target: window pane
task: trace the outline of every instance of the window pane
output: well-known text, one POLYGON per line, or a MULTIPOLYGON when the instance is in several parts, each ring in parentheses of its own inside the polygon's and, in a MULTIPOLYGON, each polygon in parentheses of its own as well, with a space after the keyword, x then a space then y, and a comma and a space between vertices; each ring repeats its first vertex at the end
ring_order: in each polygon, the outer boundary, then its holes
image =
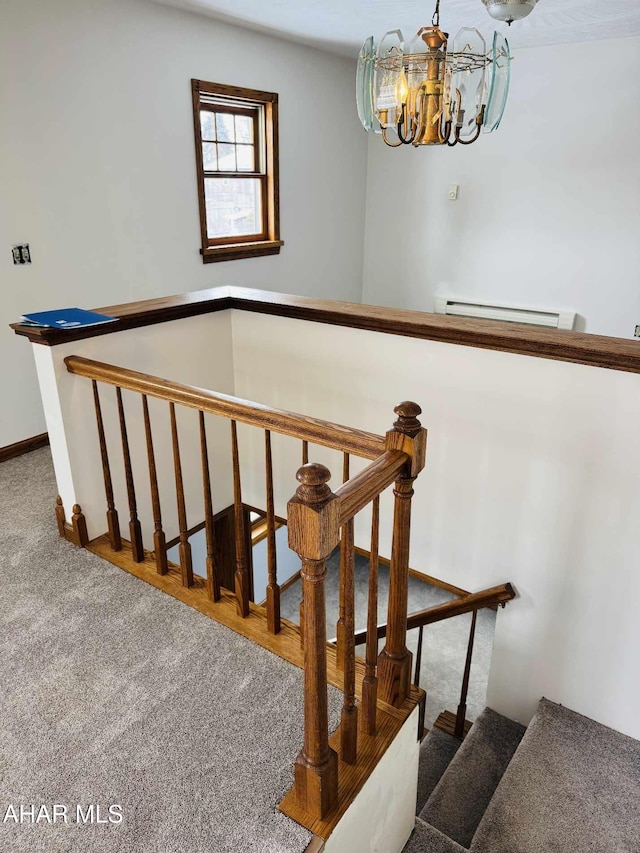
POLYGON ((217 161, 216 144, 205 142, 203 145, 203 167, 205 171, 212 171, 217 170, 217 161))
POLYGON ((237 171, 236 162, 235 145, 230 144, 218 143, 218 167, 220 171, 229 171, 233 172, 237 171))
POLYGON ((210 239, 225 237, 244 236, 261 233, 263 228, 262 222, 261 183, 259 179, 210 178, 205 180, 205 192, 207 227, 207 234, 210 239))
POLYGON ((201 131, 202 140, 215 140, 215 115, 208 111, 200 111, 201 131))
POLYGON ((236 147, 237 163, 237 171, 255 171, 254 158, 254 147, 249 145, 239 145, 236 147))
POLYGON ((233 114, 223 113, 216 113, 217 137, 218 140, 226 142, 235 142, 234 118, 233 114))
POLYGON ((241 115, 236 115, 235 119, 236 141, 242 143, 253 143, 253 131, 254 123, 252 117, 241 115))

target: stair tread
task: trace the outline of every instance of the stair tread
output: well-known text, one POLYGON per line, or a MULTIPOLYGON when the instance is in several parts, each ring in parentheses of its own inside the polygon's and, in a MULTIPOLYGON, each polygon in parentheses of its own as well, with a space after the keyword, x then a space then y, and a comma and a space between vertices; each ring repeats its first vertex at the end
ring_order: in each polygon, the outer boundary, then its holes
POLYGON ((403 850, 403 853, 468 853, 467 849, 462 847, 434 827, 424 822, 418 816, 414 830, 409 840, 403 850))
POLYGON ((583 853, 636 853, 640 848, 640 742, 617 732, 552 702, 544 698, 476 831, 471 848, 474 853, 547 853, 552 850, 579 851, 583 853))
POLYGON ((485 811, 525 732, 525 727, 486 707, 474 724, 420 813, 419 817, 462 846, 468 848, 485 811))
POLYGON ((461 741, 438 728, 433 727, 423 742, 420 749, 417 801, 416 813, 419 814, 461 745, 461 741))

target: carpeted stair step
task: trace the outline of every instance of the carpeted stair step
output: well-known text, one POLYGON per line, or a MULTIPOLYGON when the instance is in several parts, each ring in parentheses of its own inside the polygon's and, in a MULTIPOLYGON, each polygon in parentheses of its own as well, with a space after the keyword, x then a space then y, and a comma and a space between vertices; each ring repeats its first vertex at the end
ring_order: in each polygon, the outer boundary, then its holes
POLYGON ((490 801, 525 732, 525 727, 499 714, 487 707, 477 719, 420 813, 420 818, 464 847, 469 847, 475 832, 490 801))
POLYGON ((468 851, 434 827, 424 822, 418 817, 416 820, 415 828, 409 840, 403 850, 403 853, 468 853, 468 851))
POLYGON ((419 814, 461 745, 461 741, 438 728, 433 727, 422 743, 420 750, 417 799, 416 814, 419 814))
POLYGON ((578 851, 582 853, 638 853, 640 849, 640 742, 617 732, 543 698, 516 754, 508 767, 476 832, 470 849, 475 853, 548 853, 552 851, 578 851))

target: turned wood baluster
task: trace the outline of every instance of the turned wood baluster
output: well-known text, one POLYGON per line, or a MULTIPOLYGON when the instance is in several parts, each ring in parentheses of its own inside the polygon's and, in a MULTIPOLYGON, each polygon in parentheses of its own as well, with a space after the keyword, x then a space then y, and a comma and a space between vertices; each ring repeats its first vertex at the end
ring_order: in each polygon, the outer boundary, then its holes
POLYGON ((112 550, 118 551, 122 548, 118 514, 115 507, 109 460, 98 389, 97 382, 92 379, 94 401, 100 448, 107 507, 107 514, 108 534, 112 550))
POLYGON ((214 525, 210 473, 204 413, 200 411, 199 418, 204 499, 206 545, 207 555, 206 560, 207 594, 211 601, 217 601, 221 599, 220 581, 216 566, 215 555, 214 525))
POLYGON ((417 648, 416 651, 414 675, 414 685, 419 688, 420 685, 420 679, 421 665, 423 642, 423 635, 424 627, 422 624, 419 628, 417 648))
POLYGON ((141 563, 144 559, 144 552, 141 527, 137 514, 137 508, 135 490, 128 437, 123 404, 121 388, 116 386, 117 400, 124 461, 126 485, 130 515, 129 528, 133 560, 141 563))
MULTIPOLYGON (((300 642, 301 648, 304 648, 304 598, 302 595, 301 598, 299 609, 300 642)), ((309 451, 309 445, 308 441, 304 440, 302 442, 302 466, 308 464, 309 460, 308 449, 309 451)))
POLYGON ((193 586, 193 575, 191 545, 188 538, 187 518, 180 453, 174 402, 170 404, 170 416, 174 463, 180 544, 179 542, 179 555, 181 571, 182 586, 189 587, 193 586))
POLYGON ((406 646, 406 635, 411 505, 414 480, 424 464, 424 454, 427 436, 417 417, 422 411, 416 403, 405 402, 394 408, 398 418, 393 428, 387 435, 387 448, 402 449, 412 454, 412 458, 405 472, 396 480, 394 491, 395 496, 391 561, 389 581, 389 592, 386 645, 378 658, 378 672, 380 696, 386 703, 399 706, 409 694, 413 656, 406 646))
MULTIPOLYGON (((346 547, 343 540, 341 541, 340 552, 339 597, 339 617, 336 626, 336 664, 339 669, 344 669, 345 659, 345 617, 346 595, 345 586, 347 570, 345 562, 346 547)), ((343 453, 343 471, 342 482, 346 483, 349 479, 350 458, 348 453, 343 453)), ((344 541, 345 532, 343 528, 342 537, 344 541)))
POLYGON ((454 733, 456 737, 463 738, 467 707, 466 702, 469 684, 476 626, 477 616, 478 611, 474 609, 472 617, 463 680, 460 701, 457 711, 454 733))
POLYGON ((168 565, 166 549, 166 538, 162 526, 161 511, 154 448, 149 413, 147 395, 142 395, 143 414, 147 449, 154 528, 154 554, 157 573, 164 576, 168 571, 168 565))
POLYGON ((250 611, 249 604, 249 580, 247 568, 245 539, 244 516, 242 501, 237 429, 236 421, 232 420, 231 425, 234 496, 235 545, 236 551, 236 569, 234 578, 237 607, 238 613, 243 617, 247 617, 250 611))
POLYGON ((355 646, 354 635, 355 631, 354 548, 354 522, 352 518, 342 529, 342 545, 344 558, 341 562, 341 573, 344 572, 344 613, 343 658, 344 677, 343 686, 343 705, 341 715, 341 759, 348 764, 355 764, 357 752, 358 709, 355 701, 355 646))
POLYGON ((266 509, 267 531, 267 559, 268 581, 266 592, 267 622, 268 630, 274 634, 279 633, 281 627, 280 610, 280 588, 277 582, 277 564, 273 478, 271 439, 270 431, 265 430, 265 458, 266 480, 266 509))
POLYGON ((363 728, 366 734, 375 736, 376 730, 377 702, 378 680, 376 674, 376 664, 378 651, 377 628, 379 549, 379 512, 380 500, 377 496, 372 503, 372 514, 368 602, 365 675, 362 685, 363 728))
POLYGON ((297 553, 302 561, 301 577, 305 604, 304 683, 304 745, 295 763, 295 792, 300 807, 316 818, 324 818, 337 801, 338 773, 337 753, 329 747, 326 657, 326 619, 325 596, 326 560, 339 540, 337 503, 328 485, 331 473, 324 465, 308 464, 299 469, 296 476, 301 485, 288 505, 288 523, 289 547, 297 553))

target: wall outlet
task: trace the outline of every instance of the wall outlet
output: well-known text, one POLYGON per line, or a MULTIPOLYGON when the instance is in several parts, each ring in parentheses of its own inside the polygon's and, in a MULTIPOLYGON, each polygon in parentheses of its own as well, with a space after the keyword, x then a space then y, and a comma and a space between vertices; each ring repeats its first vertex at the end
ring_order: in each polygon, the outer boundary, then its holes
POLYGON ((30 264, 31 262, 30 249, 29 244, 18 244, 12 246, 12 256, 14 265, 30 264))
POLYGON ((637 338, 640 338, 640 325, 636 325, 635 328, 634 336, 637 338))
POLYGON ((455 184, 449 184, 448 196, 449 200, 455 201, 458 197, 459 185, 455 184))

